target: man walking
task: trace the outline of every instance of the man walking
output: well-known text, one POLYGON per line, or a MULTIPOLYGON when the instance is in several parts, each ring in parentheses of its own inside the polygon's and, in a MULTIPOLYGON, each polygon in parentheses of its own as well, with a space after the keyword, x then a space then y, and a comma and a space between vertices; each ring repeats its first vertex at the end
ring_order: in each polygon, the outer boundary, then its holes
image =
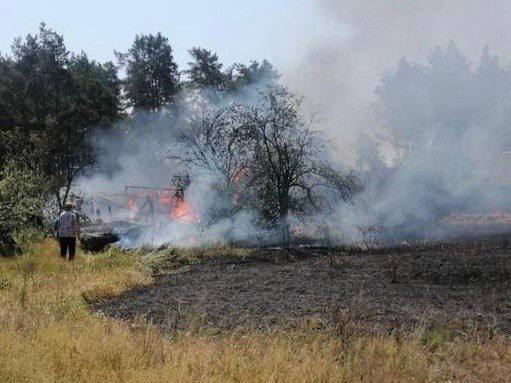
POLYGON ((64 211, 60 214, 55 223, 55 229, 60 245, 60 253, 62 257, 66 258, 67 253, 69 256, 68 260, 73 260, 75 255, 76 243, 76 237, 80 234, 80 230, 78 216, 73 210, 73 205, 70 203, 66 203, 64 207, 64 211))

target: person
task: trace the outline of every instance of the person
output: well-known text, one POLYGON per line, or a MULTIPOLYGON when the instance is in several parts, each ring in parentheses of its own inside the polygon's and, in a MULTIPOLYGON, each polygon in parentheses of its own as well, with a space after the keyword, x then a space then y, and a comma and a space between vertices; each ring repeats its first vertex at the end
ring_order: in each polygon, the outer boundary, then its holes
POLYGON ((66 203, 63 210, 55 222, 55 227, 56 235, 59 241, 60 247, 60 255, 64 258, 69 254, 69 260, 73 260, 75 255, 76 245, 76 238, 80 233, 80 228, 78 216, 73 209, 75 207, 70 203, 66 203))

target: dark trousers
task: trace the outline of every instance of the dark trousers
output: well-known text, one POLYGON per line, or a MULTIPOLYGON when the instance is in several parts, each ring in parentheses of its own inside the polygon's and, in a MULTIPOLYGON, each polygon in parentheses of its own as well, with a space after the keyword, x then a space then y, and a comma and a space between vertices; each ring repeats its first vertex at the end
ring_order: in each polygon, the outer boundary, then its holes
POLYGON ((69 260, 73 259, 75 255, 76 243, 76 238, 74 237, 59 237, 60 248, 60 252, 61 256, 65 258, 67 253, 69 252, 69 260))

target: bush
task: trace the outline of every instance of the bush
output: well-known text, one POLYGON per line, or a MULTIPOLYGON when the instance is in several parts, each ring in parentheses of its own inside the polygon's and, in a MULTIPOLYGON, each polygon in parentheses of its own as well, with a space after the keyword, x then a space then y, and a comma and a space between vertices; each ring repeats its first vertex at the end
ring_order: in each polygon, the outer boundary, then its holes
POLYGON ((43 213, 45 189, 43 178, 34 171, 23 167, 11 161, 7 163, 0 173, 0 255, 11 255, 25 246, 28 240, 36 234, 35 229, 42 229, 43 213))

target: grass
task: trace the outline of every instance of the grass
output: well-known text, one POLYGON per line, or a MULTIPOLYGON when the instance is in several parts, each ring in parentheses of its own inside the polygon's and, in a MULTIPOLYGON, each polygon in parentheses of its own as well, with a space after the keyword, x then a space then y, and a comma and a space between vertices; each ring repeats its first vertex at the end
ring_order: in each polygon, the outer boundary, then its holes
MULTIPOLYGON (((419 329, 406 334, 368 335, 355 332, 338 336, 326 331, 305 328, 291 332, 256 332, 245 334, 226 333, 214 335, 196 332, 160 334, 157 329, 142 320, 127 324, 90 312, 87 301, 115 295, 133 287, 151 283, 150 273, 139 254, 112 250, 91 257, 79 253, 74 263, 66 263, 58 257, 55 244, 49 240, 35 246, 23 257, 0 259, 0 382, 285 382, 445 382, 449 381, 484 382, 511 382, 511 342, 500 335, 479 339, 472 337, 453 337, 443 328, 419 329)), ((191 252, 188 258, 195 259, 191 252)))

